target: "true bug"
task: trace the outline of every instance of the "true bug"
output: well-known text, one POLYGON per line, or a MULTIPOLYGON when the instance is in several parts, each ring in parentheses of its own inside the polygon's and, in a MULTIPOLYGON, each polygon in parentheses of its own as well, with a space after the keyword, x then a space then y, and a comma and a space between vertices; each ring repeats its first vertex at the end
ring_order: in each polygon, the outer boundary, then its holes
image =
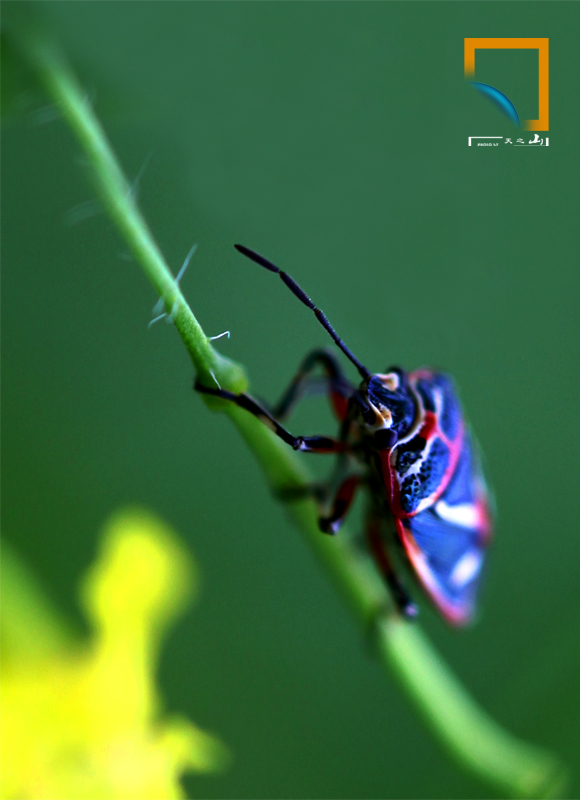
POLYGON ((277 404, 269 410, 246 393, 237 394, 195 383, 197 391, 232 401, 263 421, 272 431, 297 451, 338 454, 338 477, 329 510, 318 519, 322 532, 335 535, 347 514, 359 487, 367 486, 369 499, 365 526, 368 545, 402 615, 413 617, 418 613, 395 568, 393 558, 397 548, 431 601, 448 622, 457 626, 466 623, 473 614, 485 549, 491 537, 490 499, 485 484, 476 447, 465 422, 453 383, 448 375, 427 368, 408 373, 394 366, 385 373, 373 374, 352 354, 323 313, 288 274, 247 247, 235 245, 236 249, 251 260, 277 274, 299 300, 308 307, 360 374, 362 381, 357 388, 347 380, 332 352, 316 349, 309 354, 277 404), (324 436, 295 437, 280 423, 312 383, 312 372, 319 365, 325 374, 325 387, 335 413, 341 424, 337 440, 324 436))

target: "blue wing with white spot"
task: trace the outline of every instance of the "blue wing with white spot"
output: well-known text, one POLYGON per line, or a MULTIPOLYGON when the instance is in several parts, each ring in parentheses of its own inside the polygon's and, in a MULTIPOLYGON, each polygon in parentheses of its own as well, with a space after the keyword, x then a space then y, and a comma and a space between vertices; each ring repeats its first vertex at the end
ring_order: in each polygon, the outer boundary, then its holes
POLYGON ((451 623, 460 625, 469 621, 474 611, 486 547, 489 542, 491 525, 488 496, 477 457, 470 441, 466 435, 458 463, 451 481, 440 499, 431 507, 411 518, 396 520, 398 533, 410 562, 422 586, 440 611, 451 623))

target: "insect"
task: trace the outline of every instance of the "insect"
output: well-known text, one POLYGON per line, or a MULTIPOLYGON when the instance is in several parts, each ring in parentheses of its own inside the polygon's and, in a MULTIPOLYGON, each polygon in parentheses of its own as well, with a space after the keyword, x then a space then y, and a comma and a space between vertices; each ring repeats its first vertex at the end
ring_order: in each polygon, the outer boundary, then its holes
POLYGON ((236 394, 196 382, 197 391, 234 402, 264 422, 274 433, 297 451, 338 455, 337 468, 327 508, 319 517, 321 532, 336 535, 353 502, 358 489, 367 488, 368 495, 365 530, 367 544, 401 614, 411 619, 419 613, 401 578, 397 564, 405 561, 429 599, 451 625, 465 624, 473 615, 485 551, 491 537, 491 501, 483 476, 477 449, 464 418, 451 377, 427 368, 407 373, 396 366, 374 375, 354 356, 322 313, 289 274, 245 246, 234 245, 239 252, 278 276, 300 301, 310 309, 346 357, 353 363, 363 380, 357 388, 348 381, 333 353, 323 348, 309 353, 278 403, 270 410, 246 393, 236 394), (300 398, 318 384, 312 374, 317 367, 324 372, 323 388, 340 423, 339 437, 315 436, 294 436, 281 424, 300 398))

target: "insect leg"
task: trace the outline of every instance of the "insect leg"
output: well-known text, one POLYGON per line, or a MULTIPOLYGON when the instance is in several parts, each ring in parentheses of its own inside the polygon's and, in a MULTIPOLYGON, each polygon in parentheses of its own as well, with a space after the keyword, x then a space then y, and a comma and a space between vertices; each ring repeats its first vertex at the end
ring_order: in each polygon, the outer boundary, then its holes
POLYGON ((324 453, 345 453, 349 448, 346 443, 324 436, 295 437, 276 420, 272 414, 246 393, 236 394, 219 388, 207 387, 196 381, 194 387, 196 391, 230 401, 254 415, 284 441, 298 451, 324 453))
MULTIPOLYGON (((346 414, 349 399, 355 389, 345 377, 337 360, 332 353, 323 349, 316 349, 307 355, 290 384, 272 410, 272 414, 277 418, 281 419, 287 416, 308 390, 312 371, 319 363, 325 372, 326 381, 319 386, 322 392, 328 393, 333 409, 341 421, 346 414)), ((310 388, 314 385, 310 383, 310 388)))
POLYGON ((373 557, 390 590, 395 603, 401 614, 409 619, 418 616, 418 610, 400 581, 393 567, 387 547, 382 535, 382 520, 376 512, 372 511, 367 516, 365 528, 366 538, 373 557))
POLYGON ((340 485, 334 498, 331 512, 329 516, 319 518, 319 526, 322 532, 332 535, 337 533, 353 503, 356 492, 361 482, 361 475, 351 475, 344 480, 340 485))

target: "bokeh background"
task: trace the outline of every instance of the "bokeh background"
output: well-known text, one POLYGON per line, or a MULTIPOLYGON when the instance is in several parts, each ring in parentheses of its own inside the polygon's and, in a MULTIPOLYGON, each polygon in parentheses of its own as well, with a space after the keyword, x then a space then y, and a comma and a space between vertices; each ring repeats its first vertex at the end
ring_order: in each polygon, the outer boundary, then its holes
MULTIPOLYGON (((219 349, 247 365, 255 393, 274 400, 308 348, 327 343, 324 333, 278 283, 234 253, 234 241, 252 246, 290 270, 322 307, 358 357, 372 369, 434 365, 453 372, 483 450, 500 513, 480 619, 469 631, 451 632, 426 606, 421 621, 454 669, 483 705, 511 731, 558 752, 572 765, 579 763, 580 498, 578 192, 578 5, 574 3, 43 3, 42 11, 71 58, 129 177, 139 177, 140 206, 175 272, 194 241, 200 245, 181 286, 208 334, 232 331, 219 349), (550 148, 467 148, 467 135, 520 136, 519 130, 463 81, 463 39, 467 36, 550 37, 550 148)), ((191 390, 192 368, 173 327, 161 323, 148 330, 155 295, 107 218, 92 206, 88 175, 70 131, 46 108, 11 122, 3 137, 3 526, 6 537, 34 570, 54 601, 82 626, 77 600, 77 581, 94 558, 99 528, 112 510, 127 502, 145 504, 172 523, 197 556, 204 579, 200 603, 173 628, 163 654, 159 679, 168 710, 183 712, 228 743, 236 760, 223 775, 185 778, 188 795, 211 798, 486 797, 487 791, 451 766, 373 658, 343 604, 266 488, 255 464, 226 418, 211 415, 191 390)), ((525 119, 537 115, 533 58, 508 53, 476 62, 476 78, 504 90, 525 119)), ((310 401, 291 424, 298 434, 333 430, 322 401, 310 401)), ((570 796, 580 793, 577 773, 570 796)))

